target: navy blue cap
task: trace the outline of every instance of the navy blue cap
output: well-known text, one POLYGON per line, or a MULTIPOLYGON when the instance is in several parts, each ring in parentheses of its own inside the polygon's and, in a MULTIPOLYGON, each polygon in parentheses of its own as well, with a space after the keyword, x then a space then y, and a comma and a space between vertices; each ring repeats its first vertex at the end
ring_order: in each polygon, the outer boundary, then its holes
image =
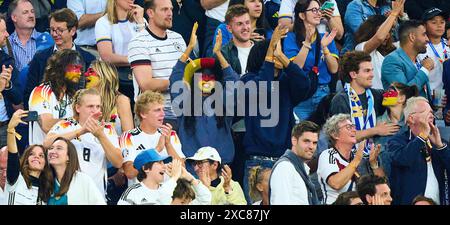
POLYGON ((138 155, 135 159, 133 164, 136 169, 138 170, 142 168, 145 164, 152 162, 164 161, 164 163, 167 163, 171 161, 173 157, 169 156, 162 156, 154 149, 147 149, 138 154, 138 155))
POLYGON ((422 19, 424 22, 430 20, 436 16, 441 16, 445 19, 443 20, 447 20, 448 16, 448 14, 440 9, 439 8, 433 7, 434 8, 430 8, 425 11, 422 17, 422 19))

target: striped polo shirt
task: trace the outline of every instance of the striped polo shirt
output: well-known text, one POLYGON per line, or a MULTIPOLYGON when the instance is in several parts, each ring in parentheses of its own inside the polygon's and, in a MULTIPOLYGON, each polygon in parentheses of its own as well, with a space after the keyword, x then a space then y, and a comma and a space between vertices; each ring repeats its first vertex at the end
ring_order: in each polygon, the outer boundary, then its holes
POLYGON ((31 61, 34 56, 36 52, 36 39, 42 34, 33 29, 33 31, 31 35, 31 38, 25 43, 27 44, 23 45, 19 38, 16 31, 12 34, 10 35, 9 39, 12 49, 15 61, 15 68, 19 71, 21 71, 23 67, 24 67, 31 61))

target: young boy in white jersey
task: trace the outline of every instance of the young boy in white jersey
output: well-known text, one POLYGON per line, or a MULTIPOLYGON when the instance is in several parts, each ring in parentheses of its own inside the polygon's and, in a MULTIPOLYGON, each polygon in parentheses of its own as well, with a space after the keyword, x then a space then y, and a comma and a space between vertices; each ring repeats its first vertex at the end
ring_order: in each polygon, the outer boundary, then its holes
POLYGON ((99 121, 101 114, 101 98, 98 92, 93 89, 78 90, 74 97, 73 109, 74 117, 60 121, 51 128, 44 141, 44 145, 47 149, 57 137, 63 137, 71 141, 76 147, 80 164, 81 171, 88 174, 95 182, 101 193, 106 194, 107 161, 111 162, 114 167, 120 168, 122 164, 123 158, 119 149, 118 138, 114 128, 111 124, 99 121))

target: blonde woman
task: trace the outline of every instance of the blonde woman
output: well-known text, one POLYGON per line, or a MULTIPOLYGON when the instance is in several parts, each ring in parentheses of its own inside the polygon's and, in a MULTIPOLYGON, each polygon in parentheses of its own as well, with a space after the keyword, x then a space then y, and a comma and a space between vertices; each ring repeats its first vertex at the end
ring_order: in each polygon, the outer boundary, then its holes
POLYGON ((273 169, 265 167, 259 166, 255 166, 250 169, 249 174, 249 194, 253 205, 269 205, 269 181, 272 170, 273 169))
POLYGON ((131 108, 130 103, 130 99, 126 96, 119 92, 119 82, 117 70, 112 64, 102 61, 95 61, 85 74, 86 76, 87 88, 95 88, 100 93, 102 100, 102 121, 113 123, 117 133, 119 135, 126 131, 134 128, 131 108))
POLYGON ((127 58, 128 54, 128 44, 133 36, 134 36, 140 31, 145 28, 145 21, 143 15, 143 8, 129 0, 107 0, 105 15, 97 20, 95 27, 95 34, 98 51, 101 59, 111 63, 118 67, 118 71, 122 74, 121 76, 120 88, 122 92, 129 97, 133 96, 133 90, 130 66, 127 58))

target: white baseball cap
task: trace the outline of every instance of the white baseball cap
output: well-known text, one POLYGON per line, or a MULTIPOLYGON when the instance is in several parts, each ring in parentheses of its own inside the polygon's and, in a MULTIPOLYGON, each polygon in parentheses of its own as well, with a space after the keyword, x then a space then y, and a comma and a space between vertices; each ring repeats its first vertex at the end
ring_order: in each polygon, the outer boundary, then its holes
POLYGON ((200 161, 202 160, 209 159, 215 161, 219 161, 217 162, 221 163, 221 158, 219 154, 215 148, 208 146, 207 146, 199 149, 198 150, 194 155, 194 156, 186 158, 188 160, 200 161))

